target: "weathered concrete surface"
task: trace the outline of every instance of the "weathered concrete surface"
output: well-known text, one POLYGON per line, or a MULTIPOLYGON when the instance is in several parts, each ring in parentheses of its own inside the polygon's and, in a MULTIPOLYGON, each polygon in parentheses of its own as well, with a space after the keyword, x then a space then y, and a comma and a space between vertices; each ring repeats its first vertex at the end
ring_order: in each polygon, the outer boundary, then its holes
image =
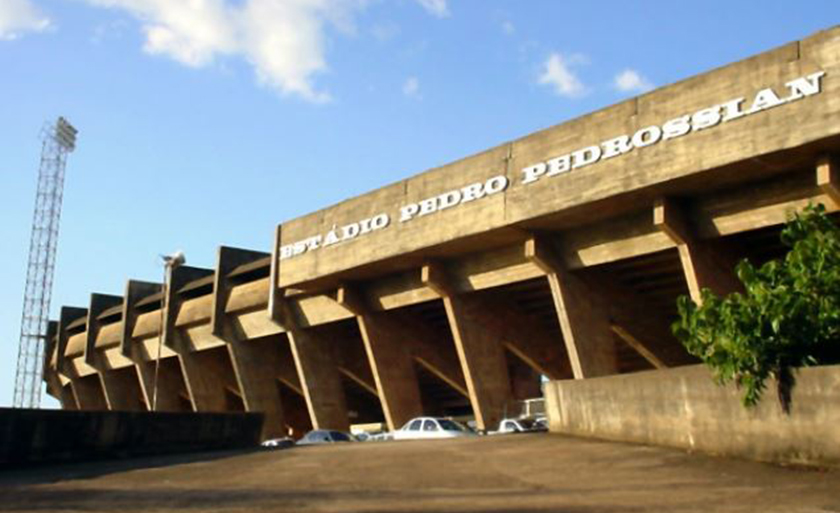
POLYGON ((784 513, 840 511, 840 472, 807 470, 687 454, 675 450, 562 437, 558 435, 516 435, 466 440, 374 443, 314 447, 216 457, 164 457, 135 462, 113 462, 0 474, 0 509, 11 511, 105 511, 301 512, 551 512, 574 513, 647 511, 784 513))
POLYGON ((770 383, 761 403, 753 409, 745 409, 740 402, 741 395, 733 386, 721 387, 713 382, 705 365, 694 365, 680 368, 605 377, 582 381, 555 381, 545 384, 546 405, 551 431, 613 440, 656 444, 767 461, 840 465, 840 365, 802 369, 798 372, 791 414, 783 414, 775 397, 774 383, 770 383))
POLYGON ((35 463, 90 460, 106 458, 243 448, 257 446, 263 419, 261 414, 141 412, 112 412, 13 409, 1 408, 0 413, 0 469, 35 463))

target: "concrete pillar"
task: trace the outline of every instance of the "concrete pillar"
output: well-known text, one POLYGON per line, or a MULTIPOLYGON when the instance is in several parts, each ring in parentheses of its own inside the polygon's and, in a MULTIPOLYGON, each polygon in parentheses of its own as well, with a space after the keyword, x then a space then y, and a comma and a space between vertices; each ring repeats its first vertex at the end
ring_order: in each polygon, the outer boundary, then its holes
MULTIPOLYGON (((153 374, 148 371, 149 364, 144 357, 142 350, 133 343, 133 333, 137 316, 135 305, 139 300, 161 292, 162 288, 161 284, 134 280, 127 280, 122 306, 122 320, 120 346, 122 355, 134 362, 140 390, 147 409, 151 410, 152 405, 153 385, 154 381, 153 374)), ((168 406, 170 411, 178 411, 177 390, 173 389, 164 390, 170 395, 162 401, 168 406)), ((163 389, 159 385, 158 396, 158 404, 160 407, 163 389)))
POLYGON ((226 348, 215 348, 210 350, 197 351, 183 350, 179 351, 178 358, 193 407, 194 411, 207 412, 239 411, 244 410, 244 405, 229 354, 226 348))
POLYGON ((356 317, 364 343, 369 363, 372 370, 388 428, 394 430, 399 428, 412 418, 422 415, 422 402, 413 360, 407 346, 403 341, 406 336, 405 329, 389 317, 389 313, 369 313, 356 317))
POLYGON ((545 272, 548 280, 567 352, 575 379, 581 379, 618 373, 616 349, 612 334, 609 315, 605 306, 583 281, 569 272, 555 256, 548 242, 532 238, 526 243, 526 256, 545 272))
POLYGON ((245 409, 250 412, 262 412, 265 416, 263 427, 263 438, 273 438, 287 435, 287 422, 277 380, 278 369, 280 365, 276 337, 272 337, 268 340, 243 341, 235 340, 227 345, 239 387, 242 392, 245 409))
POLYGON ((336 364, 331 341, 319 336, 315 330, 291 329, 287 334, 312 424, 314 429, 324 429, 349 430, 349 422, 348 411, 340 374, 336 364))
POLYGON ((428 325, 404 311, 373 312, 363 294, 357 290, 342 285, 336 292, 336 301, 356 316, 369 366, 373 373, 377 394, 389 429, 398 429, 412 418, 423 414, 422 397, 415 365, 420 365, 465 397, 469 397, 456 352, 441 351, 434 341, 440 338, 428 325))
MULTIPOLYGON (((194 411, 186 386, 177 356, 172 356, 161 358, 157 381, 157 400, 156 411, 194 411)), ((146 361, 138 359, 135 368, 141 381, 147 406, 151 411, 155 386, 155 361, 146 361)))
POLYGON ((723 295, 742 290, 742 286, 734 271, 736 260, 711 242, 697 240, 687 220, 679 206, 671 199, 658 199, 654 207, 654 224, 676 244, 691 297, 694 302, 700 304, 702 300, 702 289, 707 288, 719 295, 723 295))
POLYGON ((482 322, 483 316, 479 299, 467 295, 461 296, 452 293, 449 282, 441 265, 426 264, 422 270, 422 282, 441 295, 469 394, 477 426, 486 430, 495 429, 512 404, 512 392, 503 343, 503 337, 486 322, 482 322))
POLYGON ((102 384, 98 374, 92 374, 87 376, 72 379, 72 384, 79 410, 104 411, 109 410, 105 397, 102 384))
POLYGON ((98 371, 102 383, 105 396, 109 410, 122 411, 143 411, 147 409, 144 397, 139 383, 139 379, 134 364, 128 368, 98 371))
POLYGON ((78 410, 79 406, 71 383, 69 382, 62 386, 60 390, 60 400, 62 409, 67 410, 78 410))

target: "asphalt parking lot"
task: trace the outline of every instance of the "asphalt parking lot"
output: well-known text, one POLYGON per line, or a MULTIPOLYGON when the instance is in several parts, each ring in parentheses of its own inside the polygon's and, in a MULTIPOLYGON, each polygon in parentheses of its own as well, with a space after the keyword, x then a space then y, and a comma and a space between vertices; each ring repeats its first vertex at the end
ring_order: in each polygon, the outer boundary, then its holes
POLYGON ((659 448, 579 439, 547 434, 534 434, 433 441, 364 443, 294 448, 286 450, 173 456, 116 462, 104 462, 0 472, 0 511, 144 512, 148 511, 277 512, 551 512, 574 513, 648 511, 712 512, 840 512, 840 469, 803 469, 712 457, 659 448))

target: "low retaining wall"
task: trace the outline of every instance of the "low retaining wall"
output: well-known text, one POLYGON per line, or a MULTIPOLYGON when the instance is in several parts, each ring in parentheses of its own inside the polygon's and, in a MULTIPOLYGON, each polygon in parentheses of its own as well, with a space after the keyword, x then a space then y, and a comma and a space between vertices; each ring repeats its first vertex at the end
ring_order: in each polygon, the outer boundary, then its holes
POLYGON ((0 407, 0 468, 41 462, 80 461, 96 459, 254 447, 258 445, 263 418, 261 413, 184 413, 116 412, 10 409, 0 407))
POLYGON ((840 465, 840 365, 801 369, 797 374, 797 383, 794 389, 791 415, 786 415, 781 411, 775 392, 775 383, 769 382, 762 401, 755 408, 747 409, 741 405, 741 393, 732 386, 720 387, 713 382, 709 371, 704 365, 677 368, 581 380, 554 381, 546 384, 545 395, 550 431, 612 440, 662 445, 771 462, 840 465))

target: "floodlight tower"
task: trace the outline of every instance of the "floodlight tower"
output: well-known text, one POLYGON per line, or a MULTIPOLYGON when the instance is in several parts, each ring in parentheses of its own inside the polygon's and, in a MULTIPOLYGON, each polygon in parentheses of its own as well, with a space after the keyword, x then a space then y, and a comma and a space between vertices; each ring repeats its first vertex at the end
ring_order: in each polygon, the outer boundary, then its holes
POLYGON ((64 180, 67 157, 75 148, 77 130, 60 116, 55 123, 46 127, 42 134, 43 142, 31 235, 27 273, 23 305, 13 405, 19 408, 36 408, 40 406, 44 352, 54 272, 63 194, 64 180))

